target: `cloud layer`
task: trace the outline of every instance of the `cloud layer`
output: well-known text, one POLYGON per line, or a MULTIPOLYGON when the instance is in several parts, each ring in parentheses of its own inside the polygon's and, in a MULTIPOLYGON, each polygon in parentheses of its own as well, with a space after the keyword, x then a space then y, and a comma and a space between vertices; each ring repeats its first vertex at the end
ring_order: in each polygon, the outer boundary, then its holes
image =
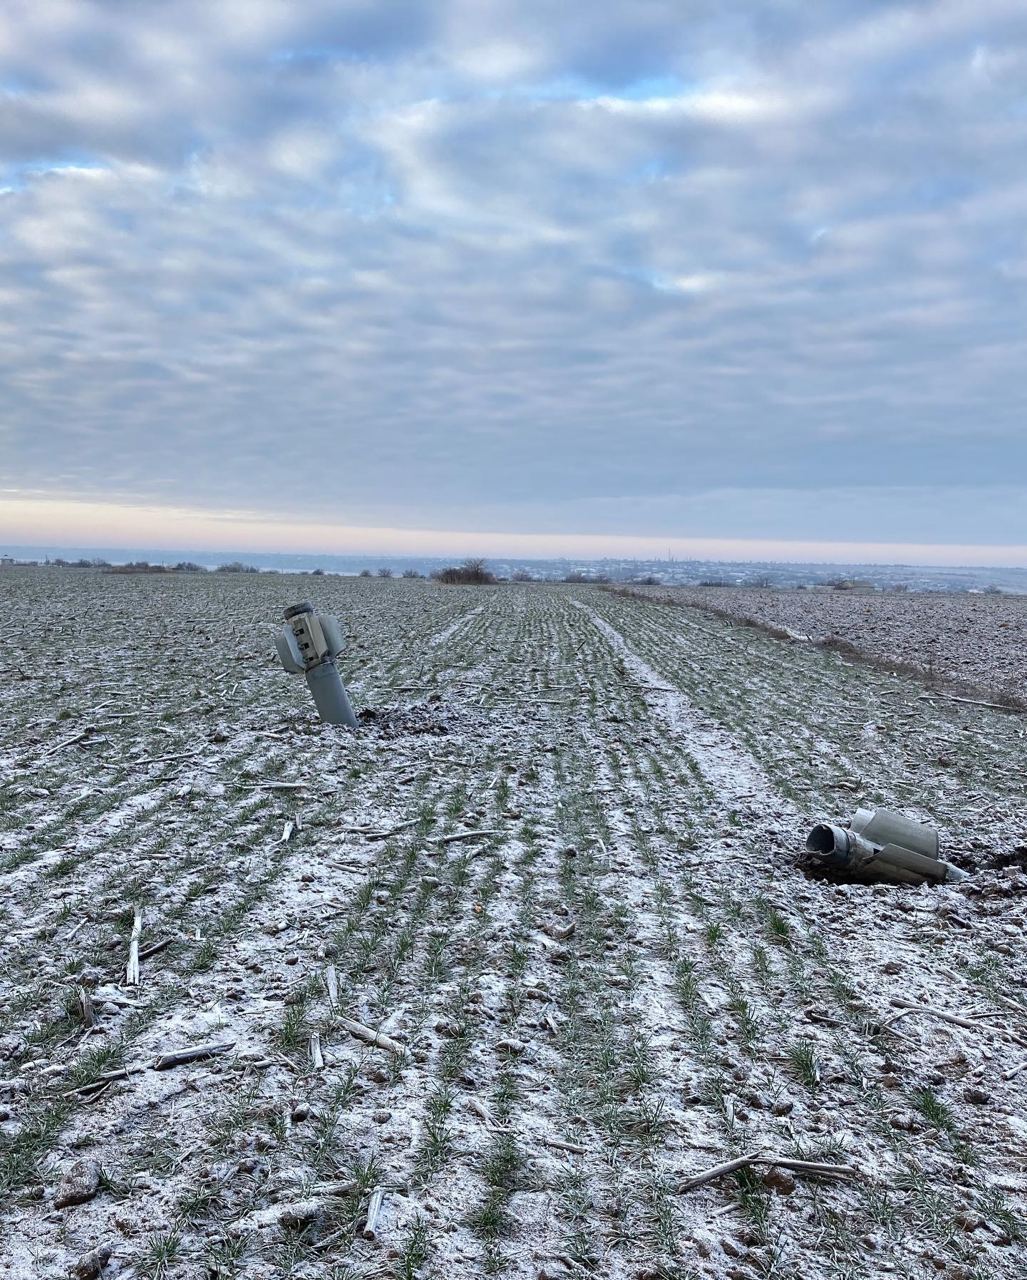
POLYGON ((726 537, 811 537, 885 540, 1019 542, 1027 458, 1023 426, 1027 265, 1027 9, 1018 1, 691 3, 331 3, 243 0, 151 6, 81 0, 12 0, 0 38, 0 481, 15 490, 104 500, 275 511, 351 524, 726 537))

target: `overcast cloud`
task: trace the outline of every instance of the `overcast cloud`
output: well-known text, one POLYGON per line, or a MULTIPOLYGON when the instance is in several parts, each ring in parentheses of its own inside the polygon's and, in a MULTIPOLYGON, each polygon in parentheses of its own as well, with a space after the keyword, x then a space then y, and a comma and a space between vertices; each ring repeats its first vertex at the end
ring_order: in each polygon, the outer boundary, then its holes
POLYGON ((1027 282, 1027 9, 1023 1, 697 0, 316 3, 312 0, 176 0, 172 3, 5 0, 0 19, 0 487, 15 493, 279 512, 349 524, 509 531, 1021 543, 1027 494, 1025 289, 1027 282))

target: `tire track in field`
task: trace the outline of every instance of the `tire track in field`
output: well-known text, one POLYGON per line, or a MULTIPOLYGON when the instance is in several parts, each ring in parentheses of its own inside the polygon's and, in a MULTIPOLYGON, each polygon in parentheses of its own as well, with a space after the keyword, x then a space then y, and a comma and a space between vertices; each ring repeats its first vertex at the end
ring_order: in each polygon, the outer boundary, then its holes
POLYGON ((666 683, 665 679, 630 647, 620 632, 585 606, 579 605, 614 650, 626 669, 644 690, 647 702, 663 721, 673 737, 684 740, 688 750, 708 783, 725 802, 745 800, 764 813, 800 822, 802 816, 774 787, 766 773, 756 759, 723 728, 696 708, 682 691, 666 683))
POLYGON ((457 617, 452 623, 451 623, 432 637, 425 646, 426 649, 436 649, 444 645, 462 628, 469 623, 481 613, 484 606, 480 605, 457 617))

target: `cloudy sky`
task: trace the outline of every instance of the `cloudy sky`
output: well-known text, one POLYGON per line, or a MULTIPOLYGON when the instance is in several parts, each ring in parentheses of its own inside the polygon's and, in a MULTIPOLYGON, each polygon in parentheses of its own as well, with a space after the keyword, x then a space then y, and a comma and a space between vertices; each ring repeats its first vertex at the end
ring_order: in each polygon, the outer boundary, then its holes
POLYGON ((1024 417, 1027 370, 1027 7, 1022 0, 588 0, 168 0, 3 0, 0 19, 0 512, 0 538, 92 531, 152 545, 155 532, 228 546, 413 547, 421 530, 470 548, 477 535, 532 535, 537 551, 580 546, 706 548, 724 542, 943 544, 935 557, 1027 561, 1027 438, 1024 417))

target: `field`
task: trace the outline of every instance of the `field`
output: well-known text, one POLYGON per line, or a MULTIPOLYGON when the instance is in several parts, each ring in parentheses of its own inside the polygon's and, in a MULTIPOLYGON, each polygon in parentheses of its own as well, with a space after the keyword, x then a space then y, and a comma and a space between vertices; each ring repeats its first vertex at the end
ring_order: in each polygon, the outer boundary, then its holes
POLYGON ((740 621, 747 620, 819 643, 850 645, 871 659, 921 669, 929 684, 951 685, 1027 709, 1027 595, 989 594, 769 589, 696 587, 642 590, 643 595, 719 612, 740 621))
MULTIPOLYGON (((1024 964, 1025 716, 924 695, 924 683, 698 611, 581 586, 443 587, 426 582, 244 575, 120 576, 43 569, 2 571, 0 802, 0 1276, 7 1277, 547 1277, 934 1277, 1019 1280, 1027 1273, 1027 999, 1024 964), (857 803, 890 805, 940 828, 944 855, 972 873, 961 886, 936 888, 836 883, 804 873, 799 853, 815 820, 848 815, 857 803), (281 671, 272 644, 283 604, 306 597, 342 616, 352 640, 341 662, 364 726, 357 734, 318 723, 303 680, 281 671), (748 1154, 765 1158, 693 1185, 698 1176, 748 1154)), ((978 618, 978 648, 1001 642, 978 618)))

